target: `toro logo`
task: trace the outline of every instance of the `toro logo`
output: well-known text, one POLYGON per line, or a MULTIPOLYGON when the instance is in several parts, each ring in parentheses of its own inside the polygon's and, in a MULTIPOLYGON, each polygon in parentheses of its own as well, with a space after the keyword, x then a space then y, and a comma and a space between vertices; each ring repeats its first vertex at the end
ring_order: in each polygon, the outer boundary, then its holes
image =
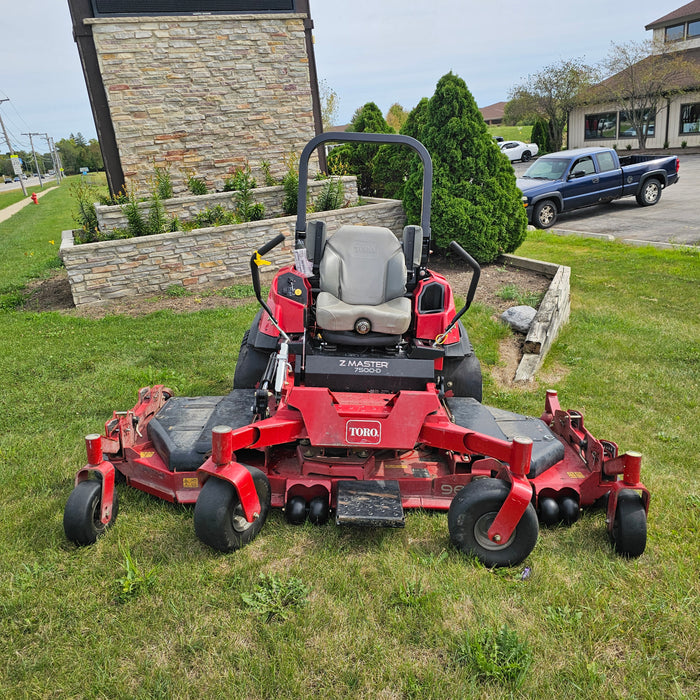
POLYGON ((346 424, 346 442, 352 444, 375 445, 380 444, 381 440, 381 422, 373 420, 349 420, 346 424))

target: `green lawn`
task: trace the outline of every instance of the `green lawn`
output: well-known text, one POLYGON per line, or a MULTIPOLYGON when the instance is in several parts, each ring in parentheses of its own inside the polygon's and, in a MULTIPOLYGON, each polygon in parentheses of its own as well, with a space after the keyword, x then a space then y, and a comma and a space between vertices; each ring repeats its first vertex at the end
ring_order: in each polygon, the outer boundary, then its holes
MULTIPOLYGON (((225 393, 231 385, 238 344, 256 306, 179 315, 163 311, 139 318, 84 319, 70 314, 23 312, 19 306, 25 281, 54 269, 61 230, 73 227, 68 188, 63 185, 0 226, 4 254, 0 260, 0 333, 0 561, 0 693, 2 697, 465 698, 549 697, 596 698, 691 698, 700 684, 700 486, 694 437, 700 433, 700 322, 697 315, 700 268, 698 253, 649 250, 533 232, 518 253, 572 266, 572 315, 541 371, 566 407, 582 409, 593 433, 644 453, 642 476, 652 493, 647 552, 631 562, 614 556, 606 538, 602 512, 589 513, 573 526, 543 530, 538 544, 525 563, 532 572, 523 580, 523 568, 489 571, 450 548, 445 514, 408 513, 405 530, 364 530, 288 525, 276 510, 254 543, 228 557, 205 548, 194 535, 191 508, 174 506, 122 486, 117 524, 93 547, 78 549, 63 538, 62 514, 75 471, 85 462, 83 435, 100 430, 112 411, 132 407, 139 386, 163 381, 181 394, 225 393)), ((539 416, 545 386, 516 390, 502 389, 487 377, 484 402, 539 416)), ((498 329, 483 306, 467 313, 472 338, 486 367, 497 361, 498 329)))
POLYGON ((497 125, 487 127, 489 133, 493 136, 500 136, 504 138, 504 140, 517 140, 529 143, 531 138, 532 126, 511 126, 497 125))

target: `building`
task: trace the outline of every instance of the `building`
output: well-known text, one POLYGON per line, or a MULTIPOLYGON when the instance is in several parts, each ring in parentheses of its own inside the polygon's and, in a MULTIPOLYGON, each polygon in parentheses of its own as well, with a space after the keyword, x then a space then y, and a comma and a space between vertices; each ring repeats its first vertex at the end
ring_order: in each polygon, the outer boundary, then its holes
MULTIPOLYGON (((676 149, 686 146, 700 146, 700 77, 692 73, 677 76, 669 86, 669 94, 655 113, 649 117, 646 147, 650 149, 666 147, 676 149)), ((638 146, 637 134, 626 112, 617 104, 610 102, 590 102, 570 112, 568 130, 568 144, 570 148, 589 146, 616 146, 618 150, 638 146)), ((644 29, 653 31, 653 40, 656 45, 663 46, 665 51, 680 52, 691 66, 696 66, 700 75, 700 0, 695 0, 647 25, 644 29)), ((620 79, 621 73, 598 85, 602 90, 607 84, 620 79)))
POLYGON ((491 125, 499 125, 503 123, 504 113, 506 102, 502 101, 479 109, 486 124, 491 125))

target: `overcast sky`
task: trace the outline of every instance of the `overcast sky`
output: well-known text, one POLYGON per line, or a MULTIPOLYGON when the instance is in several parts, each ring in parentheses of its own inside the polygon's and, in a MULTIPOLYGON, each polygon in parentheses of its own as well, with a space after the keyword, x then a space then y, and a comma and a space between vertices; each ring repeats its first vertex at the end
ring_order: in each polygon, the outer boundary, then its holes
MULTIPOLYGON (((396 101, 411 110, 423 96, 431 97, 438 79, 450 70, 464 79, 480 107, 507 99, 509 89, 532 73, 562 58, 582 58, 593 64, 605 57, 612 42, 621 43, 652 38, 643 27, 686 3, 681 0, 637 0, 631 4, 598 0, 556 2, 549 0, 433 0, 429 2, 414 0, 311 0, 318 74, 340 98, 339 124, 348 122, 356 108, 372 100, 385 112, 396 101)), ((11 101, 0 104, 0 112, 15 147, 28 148, 27 132, 46 132, 57 140, 78 132, 91 139, 96 136, 78 53, 73 40, 67 0, 0 0, 0 97, 11 101)))

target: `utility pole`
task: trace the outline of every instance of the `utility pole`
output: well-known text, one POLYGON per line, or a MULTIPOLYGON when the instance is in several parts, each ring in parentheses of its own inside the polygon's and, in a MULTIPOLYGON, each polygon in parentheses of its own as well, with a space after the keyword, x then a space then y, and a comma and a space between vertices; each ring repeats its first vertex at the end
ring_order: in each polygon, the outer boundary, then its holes
POLYGON ((52 140, 45 132, 44 137, 45 141, 46 140, 50 155, 51 155, 52 162, 57 184, 60 184, 60 177, 59 172, 58 165, 52 140))
POLYGON ((27 135, 30 139, 30 144, 32 151, 35 167, 39 178, 40 184, 40 188, 43 189, 43 182, 41 172, 38 165, 36 154, 33 144, 33 139, 31 138, 35 135, 39 136, 42 134, 35 132, 30 132, 28 133, 24 133, 21 135, 27 135))
MULTIPOLYGON (((3 132, 5 140, 7 143, 8 149, 11 156, 13 155, 13 151, 6 129, 3 121, 0 114, 0 126, 3 132)), ((27 196, 27 192, 22 175, 20 170, 19 176, 20 182, 24 196, 27 196)), ((0 105, 4 102, 9 101, 9 97, 0 99, 0 105)))

